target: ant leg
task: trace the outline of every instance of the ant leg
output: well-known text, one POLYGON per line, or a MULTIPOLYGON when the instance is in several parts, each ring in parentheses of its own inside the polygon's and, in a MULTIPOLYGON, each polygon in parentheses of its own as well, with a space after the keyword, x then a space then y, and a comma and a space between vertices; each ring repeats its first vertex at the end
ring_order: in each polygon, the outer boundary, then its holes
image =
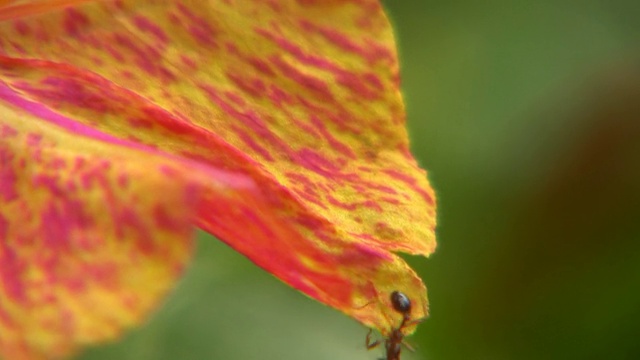
POLYGON ((373 342, 371 342, 371 336, 373 329, 370 329, 366 337, 366 346, 368 350, 370 350, 376 347, 381 344, 381 340, 377 340, 373 342))

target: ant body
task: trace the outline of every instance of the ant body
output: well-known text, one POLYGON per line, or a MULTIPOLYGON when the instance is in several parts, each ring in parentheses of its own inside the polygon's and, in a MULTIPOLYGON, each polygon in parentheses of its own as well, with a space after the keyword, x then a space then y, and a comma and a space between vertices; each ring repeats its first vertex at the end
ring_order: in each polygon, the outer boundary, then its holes
MULTIPOLYGON (((407 344, 404 340, 404 335, 402 331, 405 327, 413 325, 423 321, 423 319, 411 320, 411 301, 405 294, 399 291, 394 291, 391 295, 391 302, 395 311, 400 312, 403 316, 402 321, 398 327, 392 330, 386 339, 384 340, 386 352, 386 360, 400 360, 400 355, 403 343, 409 350, 413 351, 412 347, 407 344)), ((371 336, 372 330, 370 330, 366 337, 366 346, 369 350, 374 348, 381 344, 383 340, 378 340, 371 342, 371 336)))

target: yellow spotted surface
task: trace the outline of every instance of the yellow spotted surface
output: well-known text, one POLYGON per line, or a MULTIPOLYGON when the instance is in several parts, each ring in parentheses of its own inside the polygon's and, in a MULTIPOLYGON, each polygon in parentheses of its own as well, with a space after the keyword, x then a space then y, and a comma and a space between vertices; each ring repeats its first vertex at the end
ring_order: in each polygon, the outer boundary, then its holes
POLYGON ((34 359, 56 357, 66 354, 79 344, 86 344, 114 338, 122 329, 139 323, 173 285, 190 256, 192 245, 190 239, 200 187, 196 183, 197 177, 175 161, 143 150, 121 147, 81 137, 46 123, 18 109, 0 103, 0 277, 0 357, 7 359, 34 359))
MULTIPOLYGON (((105 210, 102 221, 90 227, 92 235, 111 245, 100 249, 99 257, 106 262, 123 221, 103 207, 106 188, 117 186, 118 176, 127 177, 128 190, 112 198, 114 206, 139 206, 135 223, 128 222, 124 234, 131 243, 145 242, 135 237, 142 225, 164 246, 187 249, 189 223, 212 233, 290 285, 386 334, 399 324, 400 316, 389 303, 389 293, 400 289, 415 303, 412 318, 427 316, 426 290, 421 280, 392 250, 428 256, 435 248, 435 195, 409 151, 399 84, 398 62, 392 31, 379 3, 371 0, 333 1, 308 0, 266 1, 67 1, 5 2, 0 13, 0 115, 0 124, 12 128, 17 135, 0 137, 0 143, 27 165, 21 167, 8 160, 18 191, 0 207, 8 230, 0 245, 21 262, 27 252, 17 238, 27 236, 29 220, 13 214, 18 203, 33 207, 32 218, 42 219, 47 209, 30 190, 38 184, 30 174, 40 167, 30 136, 35 132, 57 144, 51 147, 66 155, 55 175, 64 182, 82 182, 82 174, 70 170, 72 159, 85 156, 92 169, 107 160, 103 176, 109 179, 99 189, 79 187, 73 195, 79 209, 96 217, 105 210), (173 209, 185 209, 178 233, 168 233, 138 198, 154 199, 173 209), (170 163, 174 176, 166 176, 142 153, 151 153, 157 164, 170 163), (187 188, 195 199, 176 205, 187 188), (160 242, 156 230, 168 238, 160 242)), ((74 328, 88 339, 70 338, 62 353, 77 343, 97 341, 90 333, 109 321, 88 317, 91 326, 74 328)), ((183 256, 163 261, 157 256, 141 253, 139 259, 172 268, 186 260, 186 249, 183 256)), ((149 299, 157 299, 175 276, 148 273, 164 280, 162 290, 149 291, 149 299)), ((124 325, 134 324, 144 311, 133 309, 124 325)), ((82 307, 67 317, 71 325, 84 316, 82 307)), ((58 223, 74 223, 76 214, 60 214, 58 223)), ((64 226, 50 230, 51 237, 66 238, 64 226)), ((10 330, 18 344, 28 344, 19 331, 10 330)), ((4 312, 11 307, 0 302, 0 332, 4 312)), ((20 315, 19 306, 9 313, 8 320, 20 315)), ((29 282, 13 278, 13 282, 29 288, 29 282)), ((93 261, 93 248, 87 251, 87 264, 93 261)), ((66 259, 66 252, 53 252, 55 258, 66 259)), ((101 278, 94 279, 91 286, 100 286, 101 278)), ((0 342, 0 353, 10 348, 0 342)), ((118 273, 131 271, 124 264, 118 273)), ((47 349, 48 344, 37 344, 36 348, 47 349)), ((172 215, 163 220, 174 223, 172 215)))

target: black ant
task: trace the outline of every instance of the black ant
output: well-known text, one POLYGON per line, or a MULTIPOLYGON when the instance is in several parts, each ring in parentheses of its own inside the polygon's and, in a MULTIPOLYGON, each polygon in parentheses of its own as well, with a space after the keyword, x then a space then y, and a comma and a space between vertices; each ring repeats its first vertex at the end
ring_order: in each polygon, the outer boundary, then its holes
MULTIPOLYGON (((386 339, 384 340, 386 352, 386 360, 400 360, 401 345, 405 345, 409 350, 414 351, 412 347, 404 341, 403 329, 408 326, 414 325, 424 320, 422 319, 411 320, 411 302, 407 295, 399 291, 393 291, 390 298, 394 309, 395 310, 403 315, 402 321, 398 327, 392 330, 386 339)), ((377 340, 371 343, 371 336, 372 330, 370 330, 366 337, 366 346, 369 350, 374 348, 381 344, 383 340, 377 340)))

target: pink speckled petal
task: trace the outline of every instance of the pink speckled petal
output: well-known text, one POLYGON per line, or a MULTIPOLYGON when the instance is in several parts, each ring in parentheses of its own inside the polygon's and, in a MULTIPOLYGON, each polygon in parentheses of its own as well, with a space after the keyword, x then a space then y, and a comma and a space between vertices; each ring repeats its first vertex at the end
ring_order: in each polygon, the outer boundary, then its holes
POLYGON ((41 105, 70 120, 65 130, 84 137, 109 136, 120 141, 130 141, 187 163, 210 169, 225 169, 251 181, 255 188, 225 199, 205 185, 196 213, 196 224, 215 235, 288 284, 386 334, 401 320, 388 301, 390 292, 401 289, 415 303, 412 318, 427 316, 426 290, 421 280, 393 250, 428 256, 435 248, 435 196, 423 172, 410 154, 400 93, 397 57, 391 29, 378 0, 188 1, 149 0, 97 1, 56 0, 31 3, 20 1, 0 10, 0 80, 18 97, 41 105))
POLYGON ((0 359, 27 359, 56 358, 72 351, 79 345, 112 339, 125 328, 138 324, 172 287, 190 257, 192 245, 191 236, 195 213, 205 187, 221 198, 251 188, 251 180, 168 157, 154 150, 113 138, 73 122, 42 107, 19 98, 0 85, 0 97, 12 103, 0 102, 0 359))

